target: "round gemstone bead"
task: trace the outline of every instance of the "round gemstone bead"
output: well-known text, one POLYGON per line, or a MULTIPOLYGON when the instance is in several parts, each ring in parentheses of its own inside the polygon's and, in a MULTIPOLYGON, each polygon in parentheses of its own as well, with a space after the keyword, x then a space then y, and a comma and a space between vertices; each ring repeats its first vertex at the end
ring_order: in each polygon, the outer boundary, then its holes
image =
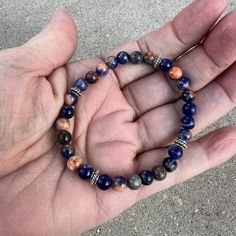
POLYGON ((185 104, 184 105, 182 109, 183 113, 187 116, 194 116, 196 114, 197 110, 197 108, 195 104, 190 102, 189 102, 185 104))
POLYGON ((96 183, 99 189, 103 190, 107 190, 112 187, 112 181, 111 177, 105 174, 103 174, 99 176, 97 183, 96 183))
POLYGON ((87 164, 83 164, 79 167, 78 172, 78 173, 81 179, 86 180, 90 179, 91 176, 93 172, 93 168, 89 165, 87 164))
POLYGON ((108 66, 104 63, 99 64, 96 68, 96 73, 100 76, 106 76, 108 74, 109 70, 108 66))
POLYGON ((116 57, 112 56, 108 57, 105 62, 105 63, 108 67, 110 69, 115 69, 117 67, 118 63, 118 61, 116 57))
POLYGON ((177 145, 173 145, 173 146, 169 148, 168 153, 170 157, 171 160, 175 160, 180 159, 183 155, 183 151, 182 147, 181 147, 177 145))
POLYGON ((122 176, 116 176, 115 178, 114 176, 113 183, 113 189, 116 191, 120 192, 127 188, 127 180, 122 176))
POLYGON ((129 54, 127 52, 123 51, 119 52, 117 55, 117 59, 120 64, 127 64, 129 61, 129 54))
POLYGON ((185 141, 189 141, 192 137, 192 133, 187 129, 181 129, 179 132, 179 133, 178 137, 183 140, 185 141))
POLYGON ((67 159, 71 157, 72 156, 74 156, 75 152, 73 147, 71 146, 73 145, 64 145, 66 146, 62 146, 61 149, 61 155, 65 158, 67 159))
POLYGON ((166 157, 163 161, 163 166, 167 172, 173 172, 177 167, 177 161, 171 160, 171 159, 167 157, 167 159, 166 157))
POLYGON ((141 178, 137 175, 132 175, 134 176, 130 176, 127 181, 127 183, 128 187, 132 190, 137 190, 141 187, 142 183, 142 182, 141 178))
POLYGON ((189 89, 191 85, 191 83, 192 83, 190 79, 186 77, 182 77, 177 83, 177 87, 182 90, 187 89, 189 89))
POLYGON ((181 126, 186 129, 193 129, 195 126, 195 122, 193 118, 194 117, 188 116, 184 116, 181 120, 181 126))
POLYGON ((91 84, 95 83, 98 79, 98 76, 96 72, 94 71, 89 71, 85 76, 86 81, 91 84))
POLYGON ((81 90, 81 91, 85 91, 88 87, 88 84, 86 80, 82 78, 79 79, 75 81, 74 86, 81 90))
POLYGON ((138 51, 135 51, 131 53, 130 56, 130 61, 134 64, 138 64, 142 63, 143 59, 143 57, 142 53, 138 51))
POLYGON ((182 93, 181 97, 184 102, 190 102, 194 101, 195 97, 195 95, 193 91, 188 89, 185 89, 182 93))
POLYGON ((143 59, 146 64, 151 65, 152 65, 156 57, 156 55, 155 54, 151 52, 148 52, 144 54, 143 59))
POLYGON ((70 124, 68 120, 64 118, 59 118, 56 122, 56 129, 61 131, 62 130, 69 130, 70 126, 70 124))
POLYGON ((167 174, 167 173, 164 167, 162 166, 156 166, 154 167, 153 167, 152 171, 155 179, 159 181, 164 180, 166 178, 167 174))
POLYGON ((68 119, 72 118, 74 114, 74 110, 73 107, 69 106, 63 106, 60 111, 60 116, 64 118, 68 119))
POLYGON ((159 66, 160 70, 165 71, 163 72, 167 72, 171 69, 172 65, 172 61, 168 59, 162 59, 159 66))
POLYGON ((183 73, 181 68, 179 67, 172 67, 169 71, 168 73, 169 77, 173 80, 178 80, 182 77, 183 73))
POLYGON ((142 181, 142 184, 145 185, 150 185, 153 181, 154 175, 153 177, 153 172, 148 170, 144 170, 140 172, 139 175, 142 181))
POLYGON ((69 144, 71 142, 72 136, 70 132, 66 131, 61 131, 58 135, 58 142, 63 145, 69 144))
POLYGON ((74 156, 70 157, 67 161, 67 166, 71 171, 75 171, 76 170, 80 167, 82 163, 82 159, 78 156, 74 156))
POLYGON ((67 95, 66 93, 64 100, 66 105, 69 106, 74 106, 78 101, 78 96, 76 94, 72 93, 68 93, 67 95))

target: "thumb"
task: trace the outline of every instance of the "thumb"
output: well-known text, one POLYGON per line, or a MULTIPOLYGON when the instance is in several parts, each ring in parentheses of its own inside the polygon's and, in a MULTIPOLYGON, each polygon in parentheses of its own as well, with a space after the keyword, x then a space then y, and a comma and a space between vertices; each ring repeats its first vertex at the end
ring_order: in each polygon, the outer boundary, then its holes
POLYGON ((5 62, 9 60, 10 65, 18 69, 22 69, 25 71, 29 72, 35 76, 46 76, 50 74, 54 69, 65 64, 72 56, 76 48, 77 42, 77 32, 76 25, 70 17, 65 11, 61 10, 57 10, 54 14, 52 18, 50 23, 38 34, 25 44, 13 49, 3 50, 0 55, 0 59, 5 59, 5 62))

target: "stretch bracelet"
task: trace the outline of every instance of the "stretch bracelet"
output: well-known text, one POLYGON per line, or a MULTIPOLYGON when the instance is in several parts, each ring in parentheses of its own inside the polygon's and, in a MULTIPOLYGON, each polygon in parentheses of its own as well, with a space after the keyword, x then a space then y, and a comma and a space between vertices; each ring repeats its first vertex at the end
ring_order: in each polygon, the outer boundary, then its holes
POLYGON ((56 122, 56 127, 59 132, 58 137, 58 141, 61 145, 61 154, 67 161, 67 166, 70 170, 78 173, 79 177, 83 180, 88 180, 92 185, 96 185, 100 190, 107 190, 112 188, 117 191, 121 191, 127 188, 127 187, 132 190, 138 190, 142 185, 150 185, 155 180, 160 181, 165 179, 168 172, 173 172, 177 167, 177 160, 183 156, 183 152, 187 147, 187 143, 191 140, 192 135, 190 130, 194 128, 195 122, 193 117, 196 113, 197 109, 193 101, 195 98, 194 92, 190 90, 191 80, 183 75, 181 68, 173 65, 172 61, 168 59, 164 59, 151 52, 143 53, 136 51, 130 54, 124 51, 120 51, 115 57, 113 56, 108 57, 104 64, 103 62, 97 66, 95 71, 89 71, 85 76, 85 78, 80 78, 76 80, 70 90, 65 96, 64 104, 60 111, 59 117, 56 122), (153 67, 154 69, 163 71, 169 79, 176 81, 177 88, 181 90, 181 99, 183 100, 184 104, 182 108, 183 116, 180 122, 181 124, 181 128, 173 145, 170 146, 168 150, 168 156, 162 161, 162 165, 155 166, 150 170, 142 170, 139 174, 131 176, 127 178, 120 176, 111 177, 107 174, 103 174, 88 164, 83 162, 79 155, 75 154, 75 150, 72 144, 72 134, 68 131, 70 127, 69 119, 73 117, 74 113, 74 107, 78 101, 78 99, 88 87, 88 84, 92 84, 98 81, 99 77, 106 76, 109 72, 109 70, 113 70, 120 64, 124 65, 130 62, 136 64, 145 63, 153 67))

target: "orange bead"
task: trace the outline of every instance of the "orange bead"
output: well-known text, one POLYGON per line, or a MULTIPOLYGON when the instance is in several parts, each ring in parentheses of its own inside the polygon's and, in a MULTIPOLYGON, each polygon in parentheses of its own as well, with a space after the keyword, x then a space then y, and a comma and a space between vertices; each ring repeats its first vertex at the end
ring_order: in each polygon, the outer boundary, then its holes
POLYGON ((56 122, 56 126, 57 130, 61 130, 59 131, 64 130, 69 130, 70 126, 70 124, 68 120, 64 118, 59 118, 56 122))
POLYGON ((181 68, 177 67, 172 67, 169 71, 168 73, 170 78, 174 80, 178 80, 179 79, 183 76, 183 72, 182 72, 181 68))
POLYGON ((74 156, 70 157, 67 161, 67 166, 71 171, 75 171, 76 170, 80 167, 82 163, 82 159, 78 156, 74 156))

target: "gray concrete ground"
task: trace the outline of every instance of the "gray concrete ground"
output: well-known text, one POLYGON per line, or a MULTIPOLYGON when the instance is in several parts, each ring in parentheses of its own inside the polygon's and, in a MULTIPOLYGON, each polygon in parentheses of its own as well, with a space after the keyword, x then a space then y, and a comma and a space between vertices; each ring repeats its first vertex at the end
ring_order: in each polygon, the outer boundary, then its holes
MULTIPOLYGON (((160 0, 138 0, 120 1, 112 0, 108 1, 88 0, 55 0, 51 1, 45 0, 38 1, 34 0, 6 0, 1 2, 0 9, 0 47, 2 49, 19 45, 29 39, 38 32, 45 25, 54 9, 58 7, 63 7, 70 13, 80 30, 80 46, 76 53, 74 58, 81 58, 85 57, 108 50, 120 44, 134 39, 162 25, 170 19, 180 10, 192 1, 189 0, 170 0, 166 1, 160 0)), ((235 170, 236 164, 236 158, 217 168, 192 179, 187 182, 157 194, 139 203, 115 219, 84 234, 84 236, 95 235, 112 235, 116 236, 123 235, 168 235, 173 236, 177 235, 186 236, 190 235, 195 236, 207 235, 208 236, 231 236, 236 235, 236 185, 235 187, 236 174, 235 170)), ((236 125, 236 110, 234 110, 204 132, 207 132, 215 128, 228 125, 236 125)), ((230 0, 228 11, 236 8, 235 0, 230 0)))

